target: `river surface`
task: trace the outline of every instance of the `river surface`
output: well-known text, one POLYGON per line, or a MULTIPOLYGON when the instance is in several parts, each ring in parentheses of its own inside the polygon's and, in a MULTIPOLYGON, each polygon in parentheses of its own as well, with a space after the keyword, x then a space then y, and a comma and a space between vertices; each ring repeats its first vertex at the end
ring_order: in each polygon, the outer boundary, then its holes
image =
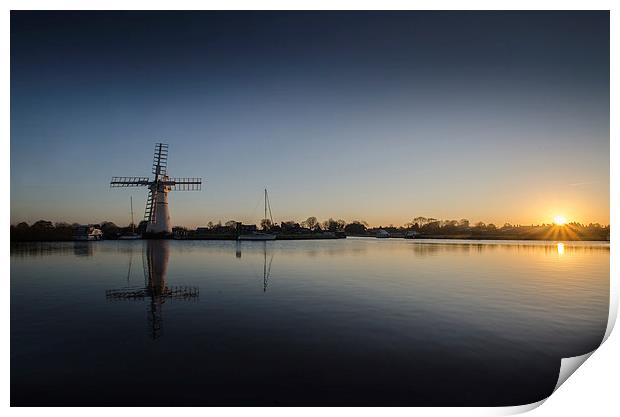
POLYGON ((454 241, 350 238, 339 240, 250 242, 182 241, 120 241, 19 244, 11 247, 11 401, 13 405, 280 405, 328 406, 513 405, 535 402, 550 395, 557 381, 561 358, 580 355, 595 349, 601 342, 607 322, 609 302, 609 243, 454 241))

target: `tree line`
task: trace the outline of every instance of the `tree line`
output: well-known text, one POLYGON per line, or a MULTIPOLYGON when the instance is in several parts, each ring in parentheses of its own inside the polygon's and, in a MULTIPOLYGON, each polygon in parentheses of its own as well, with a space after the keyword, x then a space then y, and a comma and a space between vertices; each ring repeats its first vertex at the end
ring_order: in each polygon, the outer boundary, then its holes
MULTIPOLYGON (((610 227, 596 223, 584 224, 574 222, 561 226, 552 224, 530 225, 513 225, 508 223, 498 226, 492 223, 476 222, 472 224, 468 219, 452 220, 442 220, 430 217, 418 216, 401 226, 390 225, 386 226, 370 227, 368 223, 362 220, 354 220, 347 223, 345 220, 330 218, 321 222, 313 215, 300 222, 290 220, 272 224, 271 219, 262 219, 258 225, 248 225, 262 231, 273 233, 294 234, 332 232, 344 233, 349 236, 374 236, 378 230, 385 230, 396 238, 408 232, 414 232, 419 238, 495 238, 499 239, 594 240, 609 240, 610 227)), ((74 228, 81 225, 63 222, 53 223, 44 219, 30 224, 23 222, 11 226, 11 241, 33 241, 72 240, 74 228)), ((132 230, 132 225, 122 227, 108 221, 93 225, 101 230, 105 239, 113 239, 132 230)), ((223 223, 208 222, 204 230, 216 234, 231 233, 241 223, 233 220, 223 223)), ((146 230, 146 222, 142 221, 137 227, 137 232, 141 233, 146 230)), ((175 229, 187 230, 186 228, 176 227, 175 229)))
MULTIPOLYGON (((55 223, 45 220, 39 220, 30 225, 25 222, 21 222, 16 225, 11 225, 10 235, 11 241, 72 241, 75 228, 82 226, 78 223, 73 223, 59 222, 55 223)), ((131 225, 124 227, 120 227, 112 222, 105 221, 101 223, 92 225, 102 231, 104 239, 115 239, 121 234, 131 230, 131 225)), ((146 225, 144 223, 144 231, 146 225)))

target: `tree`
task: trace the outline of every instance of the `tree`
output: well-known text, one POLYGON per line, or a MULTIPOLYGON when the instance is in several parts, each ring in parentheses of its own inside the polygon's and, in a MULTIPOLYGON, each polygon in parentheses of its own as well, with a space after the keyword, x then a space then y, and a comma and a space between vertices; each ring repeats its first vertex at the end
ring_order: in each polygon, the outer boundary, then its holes
POLYGON ((300 228, 298 222, 297 224, 294 220, 291 220, 287 221, 281 222, 281 229, 284 231, 289 231, 300 228))
POLYGON ((440 225, 440 221, 436 219, 432 218, 428 218, 426 223, 421 229, 427 232, 431 232, 431 231, 435 232, 439 231, 440 225))
POLYGON ((339 219, 340 220, 335 220, 331 218, 323 222, 323 230, 327 230, 332 232, 341 231, 343 230, 346 224, 347 223, 343 220, 339 219))
POLYGON ((419 230, 420 226, 416 221, 413 220, 404 224, 405 229, 415 230, 419 230))
POLYGON ((459 226, 465 228, 469 228, 470 224, 469 220, 464 218, 459 221, 459 226))
POLYGON ((318 221, 316 217, 312 216, 311 216, 301 223, 302 226, 307 228, 311 230, 314 230, 318 224, 318 221))
POLYGON ((343 231, 345 226, 346 226, 346 221, 342 219, 339 219, 336 221, 337 225, 337 231, 343 231))
POLYGON ((413 222, 414 224, 418 224, 419 227, 421 227, 427 223, 427 218, 420 216, 415 218, 414 217, 413 222))
POLYGON ((362 235, 366 233, 366 227, 363 223, 356 220, 354 220, 354 221, 346 225, 344 228, 345 233, 352 235, 362 235))
POLYGON ((137 232, 140 233, 145 233, 148 223, 146 220, 141 220, 143 221, 140 221, 137 228, 137 232))
POLYGON ((31 228, 35 230, 50 230, 54 228, 54 227, 51 221, 39 220, 32 225, 31 228))
POLYGON ((442 221, 442 227, 447 228, 453 228, 457 226, 458 224, 459 223, 455 220, 444 220, 446 221, 442 221))
POLYGON ((21 223, 17 224, 16 229, 19 231, 26 231, 30 228, 29 227, 28 223, 24 222, 19 222, 21 223))
POLYGON ((120 232, 120 231, 119 227, 112 222, 108 221, 103 221, 100 226, 100 230, 102 231, 104 238, 112 238, 117 236, 120 232))
POLYGON ((267 231, 272 228, 272 223, 270 219, 268 219, 264 218, 266 219, 261 219, 260 224, 261 227, 263 231, 267 231))
POLYGON ((236 228, 237 222, 234 220, 230 220, 225 223, 225 225, 226 227, 231 228, 236 228))

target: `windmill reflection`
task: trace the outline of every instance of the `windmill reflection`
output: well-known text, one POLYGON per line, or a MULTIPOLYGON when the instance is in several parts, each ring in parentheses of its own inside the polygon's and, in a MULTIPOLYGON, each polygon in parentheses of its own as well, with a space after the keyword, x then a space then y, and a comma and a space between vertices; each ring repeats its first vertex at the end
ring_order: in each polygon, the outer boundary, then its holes
MULTIPOLYGON (((143 287, 129 286, 129 272, 127 278, 128 286, 124 288, 106 290, 106 296, 107 300, 148 300, 148 328, 152 338, 157 339, 162 335, 162 305, 168 300, 197 300, 200 291, 197 287, 179 286, 168 286, 166 282, 169 257, 169 240, 148 240, 143 255, 143 265, 145 282, 143 287)), ((131 257, 129 269, 131 271, 131 257)))

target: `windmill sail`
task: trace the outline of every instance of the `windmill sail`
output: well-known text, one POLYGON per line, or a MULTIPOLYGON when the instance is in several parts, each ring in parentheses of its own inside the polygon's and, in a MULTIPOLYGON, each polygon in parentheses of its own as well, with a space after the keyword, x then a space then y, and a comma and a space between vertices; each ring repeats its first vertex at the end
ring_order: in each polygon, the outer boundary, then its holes
POLYGON ((151 180, 147 177, 113 177, 109 187, 113 188, 147 186, 149 190, 144 215, 144 219, 147 223, 146 233, 159 234, 170 234, 172 230, 170 219, 167 194, 171 191, 200 191, 202 183, 202 178, 170 178, 167 173, 168 151, 168 144, 158 143, 155 145, 152 169, 152 173, 155 179, 151 180))
POLYGON ((157 192, 150 189, 148 195, 145 209, 144 220, 148 223, 155 223, 156 219, 155 214, 156 205, 155 204, 155 197, 157 192))
POLYGON ((153 164, 152 173, 155 174, 155 180, 157 181, 161 176, 165 176, 167 173, 168 146, 168 144, 158 143, 155 147, 154 156, 154 160, 153 164))

